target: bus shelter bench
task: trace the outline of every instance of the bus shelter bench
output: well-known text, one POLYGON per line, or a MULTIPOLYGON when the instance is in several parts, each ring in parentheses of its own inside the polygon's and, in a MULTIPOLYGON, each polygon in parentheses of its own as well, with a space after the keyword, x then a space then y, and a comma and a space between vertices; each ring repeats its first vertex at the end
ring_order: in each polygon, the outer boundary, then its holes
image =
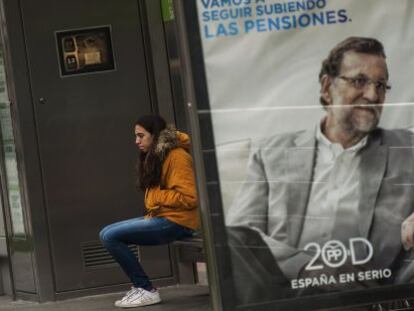
POLYGON ((205 262, 205 255, 203 245, 203 240, 200 233, 198 233, 191 237, 175 241, 172 244, 173 261, 175 262, 176 274, 178 278, 178 283, 183 284, 194 284, 198 282, 197 267, 197 262, 205 262))

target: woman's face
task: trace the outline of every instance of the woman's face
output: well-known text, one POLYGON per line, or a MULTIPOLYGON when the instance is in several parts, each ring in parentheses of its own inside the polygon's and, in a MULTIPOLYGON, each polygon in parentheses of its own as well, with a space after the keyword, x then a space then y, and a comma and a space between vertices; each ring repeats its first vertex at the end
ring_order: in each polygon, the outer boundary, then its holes
POLYGON ((139 125, 135 125, 135 134, 136 140, 135 138, 135 143, 140 150, 140 151, 144 152, 148 152, 152 144, 153 140, 153 135, 149 133, 146 129, 139 125))

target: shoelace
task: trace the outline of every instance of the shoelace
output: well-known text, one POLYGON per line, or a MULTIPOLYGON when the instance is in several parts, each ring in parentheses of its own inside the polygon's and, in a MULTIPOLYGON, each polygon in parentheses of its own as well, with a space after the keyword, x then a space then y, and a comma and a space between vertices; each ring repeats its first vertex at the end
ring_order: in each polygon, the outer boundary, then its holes
POLYGON ((143 296, 144 292, 144 289, 140 288, 136 288, 132 294, 127 297, 125 301, 128 302, 129 302, 139 299, 143 296))
POLYGON ((132 287, 125 295, 121 300, 121 301, 125 301, 127 300, 134 294, 138 291, 139 292, 143 290, 140 288, 138 288, 132 287))

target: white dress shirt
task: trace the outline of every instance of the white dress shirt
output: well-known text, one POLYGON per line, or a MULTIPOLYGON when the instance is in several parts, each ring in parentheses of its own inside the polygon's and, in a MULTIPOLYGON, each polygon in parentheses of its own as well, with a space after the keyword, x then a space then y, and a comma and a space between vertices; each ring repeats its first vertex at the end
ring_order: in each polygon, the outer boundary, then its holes
POLYGON ((319 125, 316 130, 316 134, 317 148, 310 195, 307 207, 306 217, 299 243, 300 248, 311 242, 316 242, 320 244, 330 240, 335 239, 345 242, 350 238, 359 236, 358 221, 358 205, 361 196, 360 191, 360 173, 359 169, 360 159, 360 150, 367 144, 367 136, 355 145, 345 149, 338 143, 333 143, 323 134, 319 125))

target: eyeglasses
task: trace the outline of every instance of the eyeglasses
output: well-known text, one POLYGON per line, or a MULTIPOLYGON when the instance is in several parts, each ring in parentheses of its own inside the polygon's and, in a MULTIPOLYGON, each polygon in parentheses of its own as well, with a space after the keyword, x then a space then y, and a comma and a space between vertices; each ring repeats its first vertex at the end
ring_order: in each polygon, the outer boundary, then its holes
POLYGON ((390 84, 389 86, 386 81, 378 81, 372 80, 364 76, 352 77, 341 76, 337 77, 347 82, 352 85, 355 89, 362 90, 370 84, 374 84, 376 91, 385 94, 387 91, 391 89, 391 88, 390 84))

